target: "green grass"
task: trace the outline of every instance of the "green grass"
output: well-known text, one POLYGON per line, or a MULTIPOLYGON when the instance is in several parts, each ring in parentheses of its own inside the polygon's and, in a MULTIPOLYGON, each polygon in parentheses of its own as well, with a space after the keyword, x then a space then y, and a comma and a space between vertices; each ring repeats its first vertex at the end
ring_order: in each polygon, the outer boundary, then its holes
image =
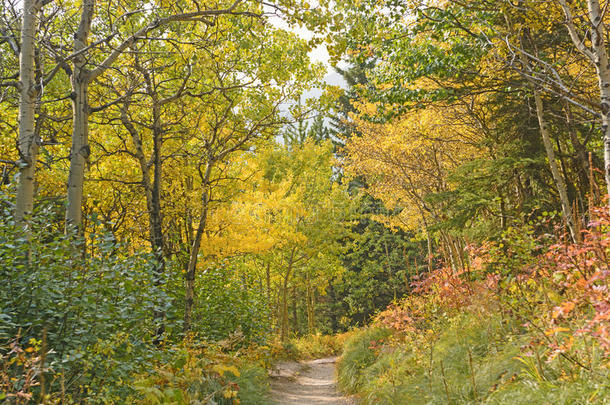
POLYGON ((550 363, 535 361, 536 357, 523 356, 524 346, 530 339, 520 328, 503 323, 499 317, 483 317, 466 314, 435 325, 429 339, 406 339, 397 343, 389 330, 373 328, 365 329, 346 342, 344 353, 339 365, 339 386, 346 392, 359 394, 363 404, 389 405, 394 404, 520 404, 534 405, 543 404, 608 404, 610 396, 606 375, 593 375, 583 372, 568 376, 561 374, 561 358, 550 363), (384 341, 380 349, 378 344, 371 348, 371 341, 384 341))
POLYGON ((373 328, 363 330, 363 331, 351 337, 346 341, 344 353, 338 365, 338 385, 345 391, 349 393, 355 393, 359 391, 364 383, 363 376, 363 372, 376 363, 377 358, 374 351, 371 347, 371 342, 376 341, 382 341, 391 336, 391 331, 387 329, 373 328))
POLYGON ((265 405, 270 403, 268 374, 266 370, 257 366, 249 366, 242 369, 240 377, 236 381, 240 389, 238 397, 242 405, 265 405))

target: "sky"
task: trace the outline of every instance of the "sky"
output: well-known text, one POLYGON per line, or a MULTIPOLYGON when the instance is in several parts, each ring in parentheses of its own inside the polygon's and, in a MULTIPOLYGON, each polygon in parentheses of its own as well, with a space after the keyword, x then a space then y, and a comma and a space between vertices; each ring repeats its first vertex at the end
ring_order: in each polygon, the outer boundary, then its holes
MULTIPOLYGON (((347 84, 343 78, 334 70, 330 64, 330 57, 326 45, 323 43, 310 51, 309 56, 311 61, 321 63, 326 67, 327 72, 323 80, 328 84, 333 85, 337 85, 343 88, 347 88, 347 84)), ((289 26, 280 16, 273 15, 268 19, 273 26, 293 32, 303 39, 308 40, 312 38, 314 34, 313 32, 302 26, 294 27, 289 26)), ((318 90, 313 93, 322 93, 318 90)), ((308 97, 312 97, 309 94, 308 97)))

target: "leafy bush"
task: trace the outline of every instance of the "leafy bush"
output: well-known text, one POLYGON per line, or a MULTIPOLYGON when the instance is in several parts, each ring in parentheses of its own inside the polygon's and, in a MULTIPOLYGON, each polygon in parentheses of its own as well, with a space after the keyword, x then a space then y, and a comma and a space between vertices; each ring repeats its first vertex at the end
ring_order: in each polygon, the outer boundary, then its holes
POLYGON ((19 337, 15 337, 4 349, 0 359, 0 401, 4 400, 10 403, 17 404, 27 403, 33 400, 37 386, 41 385, 41 379, 42 373, 48 371, 44 364, 44 351, 41 345, 42 342, 31 338, 27 346, 21 347, 19 337))
POLYGON ((226 338, 233 333, 237 332, 242 333, 246 341, 251 341, 262 343, 266 341, 270 332, 270 316, 267 304, 264 300, 265 295, 263 291, 253 288, 247 288, 245 283, 235 275, 239 273, 234 266, 227 262, 223 262, 207 268, 198 279, 197 289, 198 299, 194 321, 195 325, 194 330, 209 340, 218 341, 226 338))
POLYGON ((120 256, 116 241, 108 235, 94 235, 86 242, 65 236, 52 226, 53 206, 42 209, 31 221, 32 235, 28 240, 11 221, 9 206, 5 206, 0 221, 0 283, 7 288, 0 289, 0 350, 5 376, 25 385, 28 376, 11 359, 11 352, 16 345, 24 347, 31 341, 40 341, 44 334, 46 347, 44 367, 48 369, 46 392, 61 393, 62 401, 91 402, 117 401, 132 392, 129 386, 120 382, 129 379, 133 373, 141 371, 158 354, 150 344, 157 326, 152 313, 171 304, 163 289, 155 284, 155 264, 149 255, 136 253, 128 256, 120 256))
POLYGON ((228 265, 209 270, 201 277, 201 302, 195 325, 208 339, 221 340, 214 349, 194 349, 194 346, 172 345, 181 335, 181 317, 179 300, 182 295, 181 276, 170 262, 162 279, 156 272, 156 264, 152 255, 128 250, 108 234, 88 235, 87 240, 66 236, 56 226, 56 206, 39 204, 42 208, 31 219, 32 236, 27 239, 11 219, 10 204, 0 201, 0 283, 7 288, 0 289, 0 400, 26 403, 40 401, 44 392, 47 403, 194 403, 196 399, 206 404, 213 399, 217 404, 237 404, 241 399, 249 404, 263 403, 266 391, 266 374, 260 367, 249 364, 258 356, 264 358, 264 349, 248 350, 252 341, 266 338, 267 313, 256 291, 246 290, 231 274, 228 265), (162 346, 154 346, 153 341, 159 328, 158 313, 163 313, 165 336, 162 346), (245 359, 239 363, 224 353, 238 349, 245 359), (229 364, 228 369, 217 368, 229 364))
POLYGON ((391 329, 391 335, 379 342, 371 341, 371 334, 380 329, 364 330, 347 342, 339 370, 339 383, 344 390, 359 393, 365 404, 446 404, 487 403, 491 404, 576 403, 605 404, 610 394, 608 366, 608 312, 610 234, 610 214, 604 209, 595 213, 596 218, 582 234, 584 240, 574 243, 547 235, 536 239, 532 232, 509 229, 498 242, 491 242, 470 251, 472 255, 468 271, 456 271, 446 267, 434 271, 414 283, 414 294, 391 306, 375 318, 376 327, 391 329))
POLYGON ((474 403, 507 404, 546 403, 547 398, 555 398, 557 404, 588 403, 602 403, 608 394, 608 387, 604 385, 604 378, 600 376, 596 378, 587 374, 567 376, 561 374, 562 364, 556 360, 550 363, 532 361, 530 357, 524 356, 523 349, 530 337, 523 329, 507 325, 498 317, 482 318, 473 314, 466 314, 450 320, 437 323, 434 331, 387 336, 387 329, 370 329, 362 331, 347 342, 339 367, 339 382, 342 389, 351 393, 358 393, 364 404, 463 404, 474 403))
POLYGON ((138 394, 126 401, 142 404, 174 404, 178 405, 199 404, 237 405, 241 403, 245 404, 260 405, 268 403, 268 392, 267 373, 263 368, 257 365, 250 364, 247 356, 241 357, 226 354, 221 347, 214 345, 205 345, 200 344, 185 344, 174 348, 175 355, 166 361, 157 362, 153 370, 138 377, 134 385, 138 394))
POLYGON ((326 335, 318 334, 308 335, 291 339, 290 342, 292 350, 292 357, 299 359, 309 359, 325 357, 339 355, 347 338, 352 334, 349 332, 335 335, 326 335))

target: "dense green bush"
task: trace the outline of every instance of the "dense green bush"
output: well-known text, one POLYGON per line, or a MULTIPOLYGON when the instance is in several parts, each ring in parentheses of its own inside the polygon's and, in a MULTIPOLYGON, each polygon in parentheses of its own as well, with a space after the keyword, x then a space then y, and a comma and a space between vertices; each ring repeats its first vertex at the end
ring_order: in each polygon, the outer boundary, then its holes
MULTIPOLYGON (((144 369, 152 358, 160 354, 150 346, 156 326, 152 311, 165 310, 171 303, 163 288, 155 284, 154 262, 149 255, 136 253, 128 256, 119 254, 119 246, 111 236, 104 234, 91 236, 86 242, 65 236, 53 225, 54 207, 48 206, 36 214, 31 223, 32 235, 27 240, 11 220, 10 205, 4 203, 0 223, 0 301, 0 353, 5 362, 9 357, 9 345, 25 346, 31 341, 37 341, 48 349, 44 366, 49 369, 47 380, 47 391, 64 392, 66 397, 82 403, 87 396, 90 402, 101 402, 99 395, 110 401, 123 397, 132 391, 128 386, 117 383, 144 369)), ((4 372, 19 380, 18 369, 9 366, 4 372)))
POLYGON ((194 316, 194 330, 206 339, 216 341, 224 339, 235 333, 242 334, 246 341, 265 342, 270 332, 270 313, 265 299, 266 295, 261 289, 249 287, 235 274, 239 274, 235 266, 227 262, 223 262, 207 268, 200 276, 197 281, 197 292, 198 298, 194 316))
MULTIPOLYGON (((57 207, 42 204, 30 223, 32 232, 29 238, 11 221, 11 204, 0 198, 0 284, 4 287, 0 289, 0 400, 13 400, 20 394, 24 402, 40 399, 40 369, 44 369, 46 400, 67 403, 132 403, 148 397, 170 402, 194 392, 201 398, 211 395, 221 403, 232 403, 236 397, 225 398, 223 391, 232 386, 239 388, 239 395, 253 404, 264 403, 266 374, 245 362, 241 373, 228 380, 202 365, 197 373, 188 373, 180 367, 172 368, 173 379, 159 382, 160 365, 177 363, 184 350, 182 340, 183 279, 171 262, 162 278, 156 273, 156 264, 151 254, 132 251, 119 243, 109 234, 88 235, 86 240, 64 235, 57 225, 57 207), (165 332, 162 347, 153 343, 161 321, 165 332), (164 313, 162 320, 154 315, 164 313)), ((255 340, 263 340, 268 331, 268 315, 257 291, 244 289, 228 265, 206 270, 199 280, 199 298, 194 327, 197 336, 211 341, 229 338, 231 345, 244 346, 255 340)), ((222 360, 224 353, 214 352, 214 356, 201 361, 189 353, 195 363, 202 361, 208 366, 222 360)))

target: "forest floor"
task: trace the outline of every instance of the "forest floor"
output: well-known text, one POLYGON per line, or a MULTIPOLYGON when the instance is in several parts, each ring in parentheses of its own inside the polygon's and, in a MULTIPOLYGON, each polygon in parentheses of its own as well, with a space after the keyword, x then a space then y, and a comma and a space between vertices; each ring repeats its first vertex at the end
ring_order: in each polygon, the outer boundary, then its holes
POLYGON ((337 391, 335 376, 335 357, 301 362, 280 362, 272 374, 271 391, 274 405, 355 405, 354 401, 343 396, 337 391))

